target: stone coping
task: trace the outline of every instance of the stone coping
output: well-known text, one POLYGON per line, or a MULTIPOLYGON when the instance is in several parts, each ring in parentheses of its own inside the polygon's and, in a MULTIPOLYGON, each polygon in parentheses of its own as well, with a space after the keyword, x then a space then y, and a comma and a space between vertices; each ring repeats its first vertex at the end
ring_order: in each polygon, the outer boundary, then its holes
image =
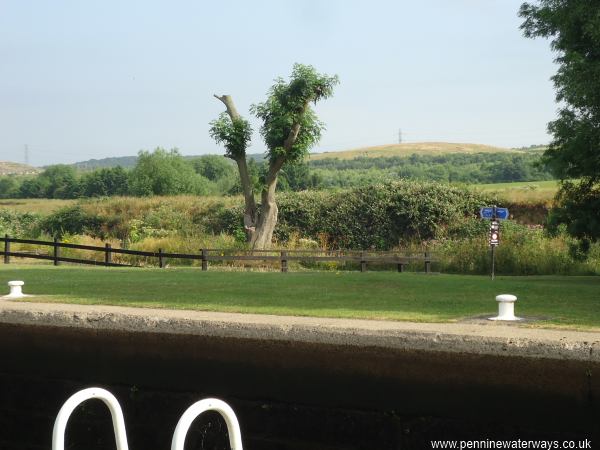
POLYGON ((399 350, 433 352, 465 353, 470 354, 586 361, 600 363, 600 332, 586 332, 552 329, 543 329, 495 322, 465 323, 422 323, 391 321, 344 319, 210 312, 109 306, 19 302, 2 299, 0 303, 0 324, 74 328, 135 333, 160 333, 194 335, 211 337, 296 342, 327 345, 365 347, 399 350))

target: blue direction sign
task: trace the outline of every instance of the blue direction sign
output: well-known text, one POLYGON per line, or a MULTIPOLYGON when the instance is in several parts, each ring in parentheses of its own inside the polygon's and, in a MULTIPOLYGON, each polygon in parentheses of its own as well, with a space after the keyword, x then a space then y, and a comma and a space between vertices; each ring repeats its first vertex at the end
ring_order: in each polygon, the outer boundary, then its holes
POLYGON ((495 219, 506 220, 509 216, 509 212, 507 208, 489 207, 482 207, 480 210, 480 217, 484 219, 495 219))
POLYGON ((492 219, 493 217, 493 212, 494 208, 492 207, 482 207, 480 210, 480 217, 484 219, 492 219))
POLYGON ((508 219, 509 215, 509 212, 507 208, 496 208, 496 219, 504 220, 508 219))

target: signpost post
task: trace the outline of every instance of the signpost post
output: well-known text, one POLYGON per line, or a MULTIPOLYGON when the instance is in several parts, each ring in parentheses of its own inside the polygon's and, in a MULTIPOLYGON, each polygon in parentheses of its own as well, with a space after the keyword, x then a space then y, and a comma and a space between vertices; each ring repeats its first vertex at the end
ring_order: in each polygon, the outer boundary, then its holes
POLYGON ((491 279, 494 280, 495 276, 495 248, 499 245, 500 239, 500 224, 499 220, 506 220, 509 216, 508 208, 499 208, 495 205, 491 207, 482 207, 480 210, 480 217, 483 219, 491 220, 489 234, 489 244, 491 248, 491 279))

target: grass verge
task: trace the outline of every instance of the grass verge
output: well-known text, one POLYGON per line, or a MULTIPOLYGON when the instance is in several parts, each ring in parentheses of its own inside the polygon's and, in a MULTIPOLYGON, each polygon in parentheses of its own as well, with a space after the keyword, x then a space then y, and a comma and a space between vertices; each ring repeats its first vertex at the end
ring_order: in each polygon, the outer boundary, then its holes
POLYGON ((509 292, 518 296, 517 315, 540 318, 534 325, 588 329, 600 328, 600 277, 535 276, 531 277, 498 277, 494 282, 483 276, 400 274, 391 272, 347 273, 325 272, 295 273, 203 272, 197 269, 183 269, 96 268, 11 265, 0 268, 0 284, 20 278, 26 282, 25 293, 37 295, 26 301, 91 304, 287 315, 348 318, 398 320, 425 322, 455 322, 471 317, 496 315, 495 295, 509 292))

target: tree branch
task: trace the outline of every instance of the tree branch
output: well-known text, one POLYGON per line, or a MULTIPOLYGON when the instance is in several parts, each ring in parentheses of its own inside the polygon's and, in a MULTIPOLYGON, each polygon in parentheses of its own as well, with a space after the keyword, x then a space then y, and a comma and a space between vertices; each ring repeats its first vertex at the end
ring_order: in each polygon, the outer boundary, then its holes
POLYGON ((225 95, 219 96, 216 94, 213 96, 222 102, 223 102, 232 121, 239 120, 240 116, 236 108, 232 98, 230 95, 225 95))
MULTIPOLYGON (((300 122, 295 122, 292 126, 288 135, 288 136, 284 142, 284 148, 286 152, 290 151, 296 140, 301 128, 300 122)), ((310 101, 306 101, 302 109, 300 116, 301 118, 305 113, 309 106, 310 101)))

